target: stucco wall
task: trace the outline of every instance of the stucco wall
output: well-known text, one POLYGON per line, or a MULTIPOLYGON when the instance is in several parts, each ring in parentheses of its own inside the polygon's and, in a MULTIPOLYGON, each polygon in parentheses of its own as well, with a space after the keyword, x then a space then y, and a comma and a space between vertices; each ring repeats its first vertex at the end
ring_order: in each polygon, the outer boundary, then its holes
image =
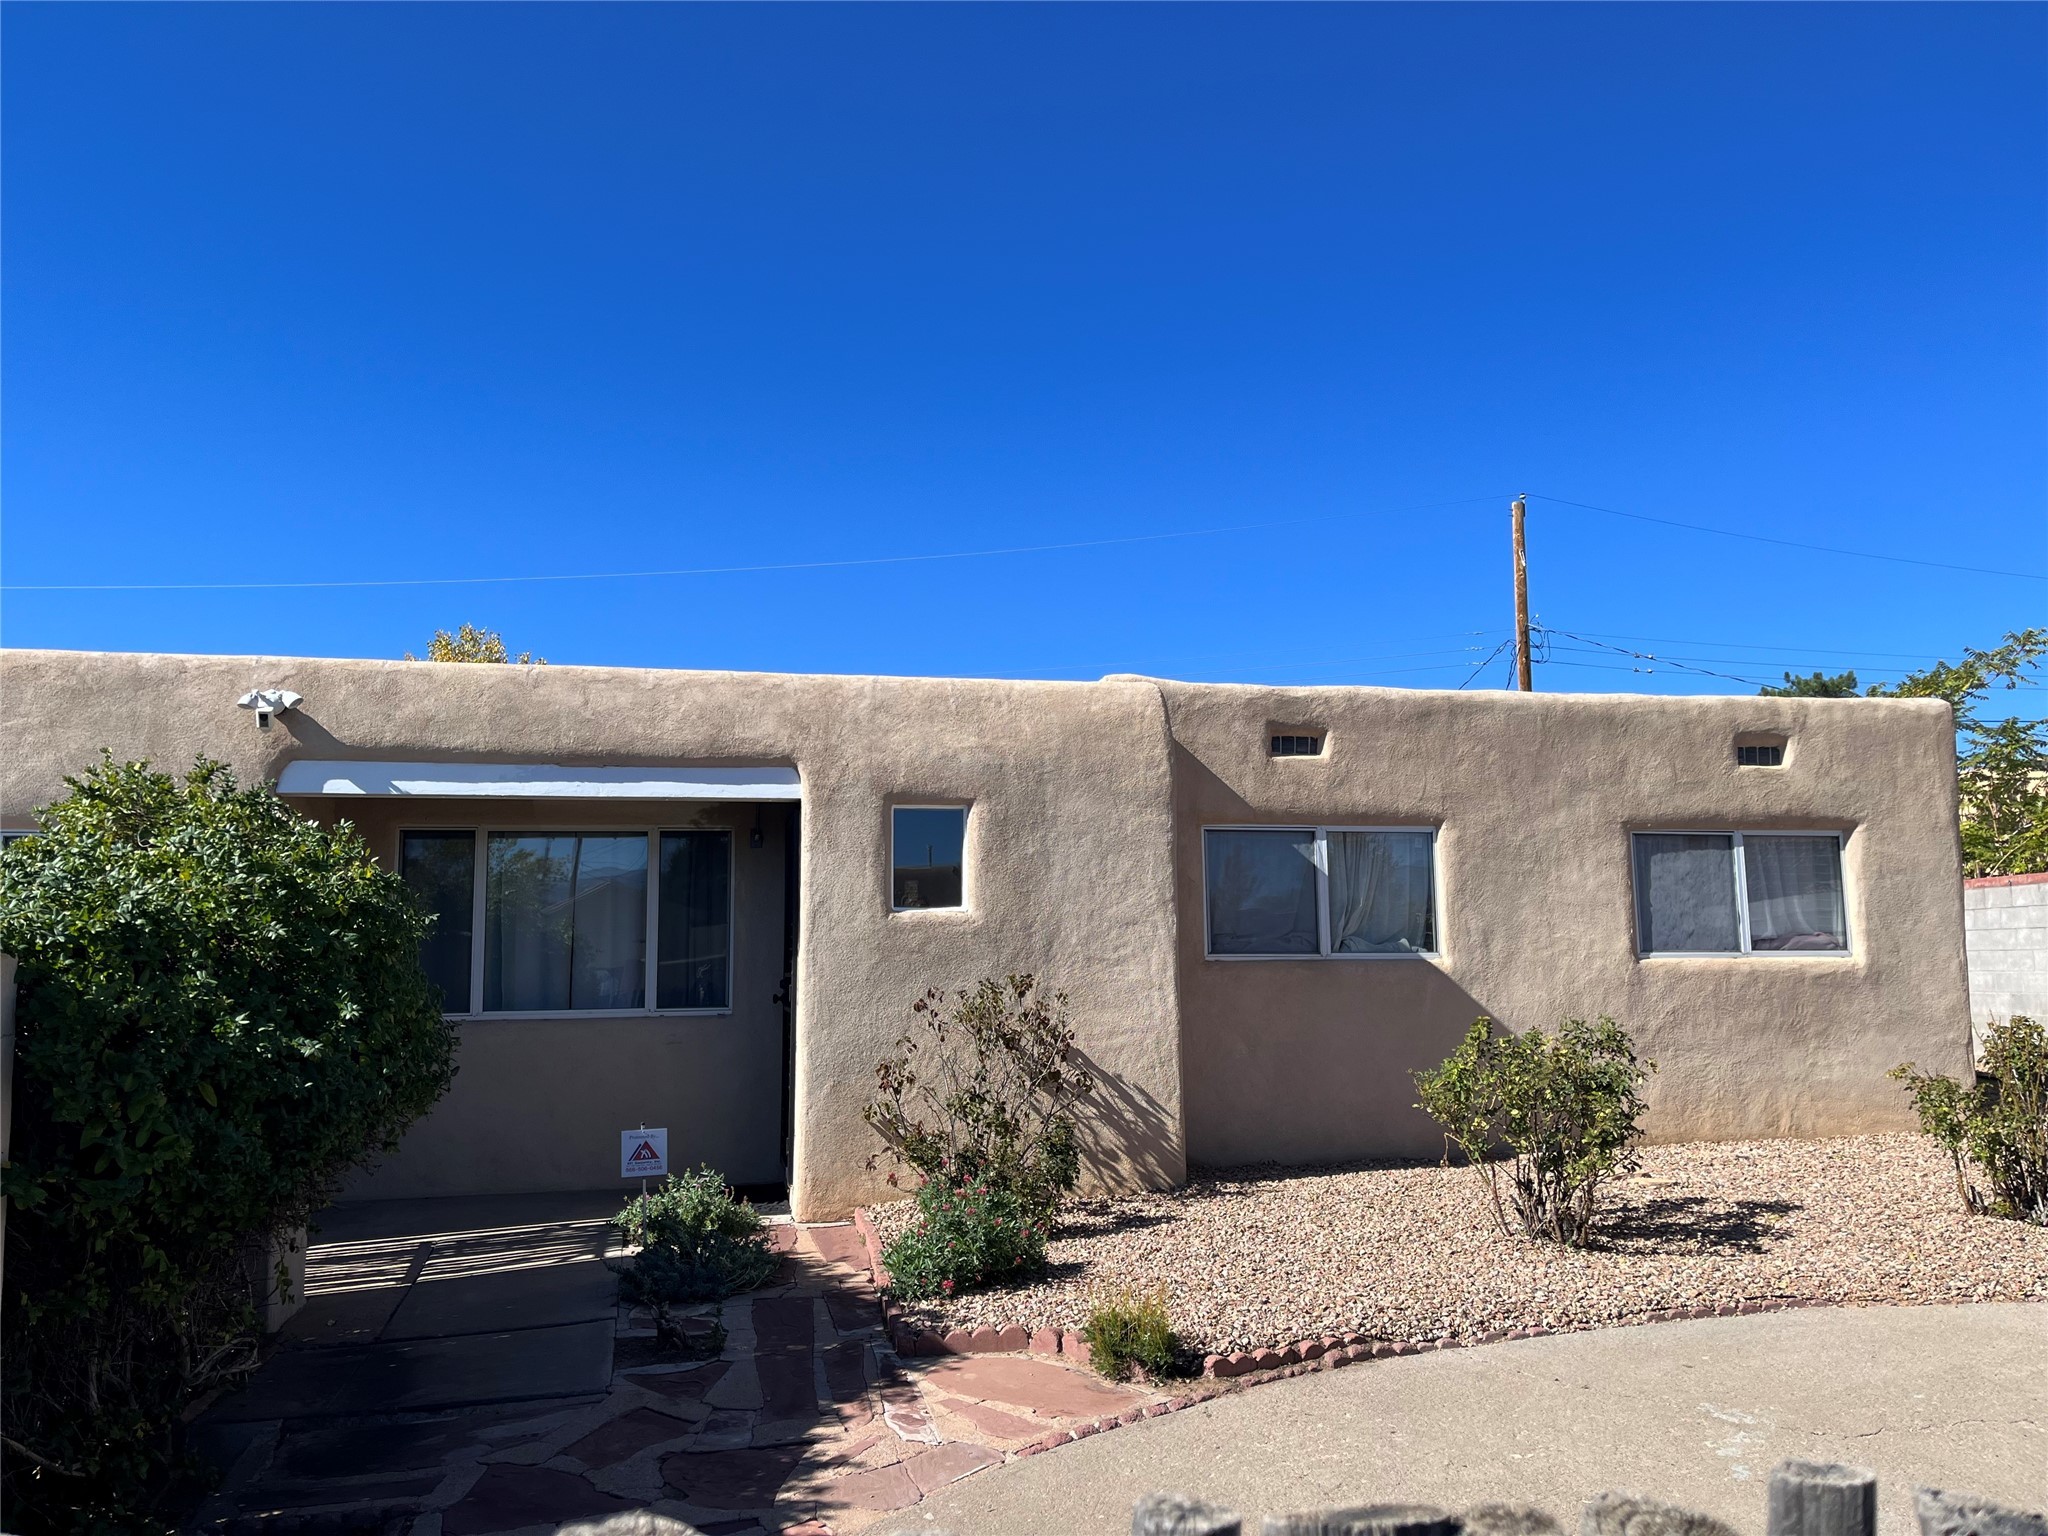
MULTIPOLYGON (((569 764, 796 764, 804 783, 796 1076, 796 1208, 805 1216, 837 1212, 887 1189, 864 1165, 875 1142, 859 1117, 878 1060, 905 1026, 909 1002, 927 985, 962 986, 985 973, 1036 970, 1071 993, 1082 1048, 1110 1077, 1109 1121, 1087 1150, 1094 1183, 1165 1185, 1183 1176, 1172 874, 1167 744, 1158 690, 1145 683, 1082 684, 808 677, 568 667, 527 668, 281 658, 217 658, 16 651, 0 655, 0 724, 10 748, 0 772, 0 819, 20 825, 104 744, 121 756, 177 766, 203 750, 251 779, 273 777, 292 759, 472 759, 569 764), (970 801, 967 911, 891 913, 887 865, 890 802, 970 801), (266 732, 232 702, 246 689, 288 685, 305 701, 266 732)), ((560 1030, 489 1025, 488 1049, 468 1050, 452 1117, 467 1121, 486 1097, 561 1078, 566 1066, 560 1030)), ((533 1189, 570 1176, 547 1146, 562 1123, 520 1124, 514 1117, 467 1186, 478 1191, 533 1189)), ((604 1109, 606 1126, 628 1123, 608 1101, 631 1080, 588 1062, 574 1113, 604 1109)), ((650 1051, 677 1026, 647 1021, 650 1051)), ((433 1123, 413 1136, 441 1143, 433 1123)), ((613 1161, 594 1182, 616 1184, 613 1161)))
MULTIPOLYGON (((1887 1068, 1904 1059, 1959 1070, 1967 1016, 1951 723, 1940 703, 1239 688, 1118 679, 1077 684, 17 652, 0 654, 0 824, 20 825, 102 746, 171 767, 205 751, 257 780, 295 759, 473 759, 564 764, 794 764, 803 776, 794 1197, 800 1215, 823 1215, 885 1192, 859 1110, 920 989, 1031 969, 1070 991, 1083 1049, 1110 1082, 1088 1151, 1093 1186, 1168 1185, 1192 1157, 1210 1164, 1434 1153, 1441 1142, 1414 1108, 1410 1071, 1440 1059, 1479 1012, 1519 1029, 1611 1012, 1661 1066, 1650 1090, 1652 1134, 1664 1139, 1848 1132, 1910 1123, 1887 1068), (1203 958, 1202 826, 1293 822, 1438 826, 1442 952, 1436 960, 1215 962, 1203 958), (1636 957, 1627 833, 1657 828, 1832 829, 1842 831, 1853 953, 1716 959, 1636 957), (951 801, 970 803, 965 911, 890 912, 888 806, 951 801), (306 699, 265 734, 232 701, 247 689, 279 683, 306 699), (1783 769, 1738 769, 1732 739, 1743 731, 1785 732, 1791 743, 1783 769), (1322 757, 1269 758, 1272 727, 1326 731, 1322 757)), ((726 1147, 740 1178, 777 1118, 758 1081, 773 1017, 735 1014, 728 1031, 692 1019, 488 1021, 467 1024, 457 1090, 366 1189, 384 1193, 615 1186, 615 1129, 645 1119, 726 1147)), ((425 825, 422 807, 359 802, 349 809, 389 853, 398 825, 425 825)), ((672 813, 642 806, 615 814, 643 827, 672 813)))
POLYGON ((1979 1031, 1989 1022, 2001 1022, 2015 1014, 2048 1021, 2048 874, 1985 878, 1966 882, 1964 897, 1971 1019, 1979 1031))
POLYGON ((1649 1090, 1651 1134, 1663 1140, 1854 1132, 1910 1125, 1903 1098, 1884 1072, 1907 1058, 1953 1070, 1962 1060, 1965 1008, 1952 735, 1947 706, 1936 703, 1242 688, 1164 684, 1175 757, 1183 1049, 1190 1160, 1211 1164, 1437 1153, 1442 1138, 1414 1106, 1411 1072, 1440 1060, 1479 1013, 1518 1030, 1607 1013, 1624 1022, 1660 1069, 1649 1090), (1440 959, 1215 961, 1204 958, 1201 827, 1217 823, 1436 825, 1439 829, 1440 959), (1660 828, 1842 830, 1852 954, 1638 959, 1635 950, 1628 832, 1660 828), (1737 768, 1733 736, 1762 729, 1791 736, 1784 768, 1737 768), (1281 725, 1326 730, 1323 756, 1272 759, 1266 734, 1281 725))

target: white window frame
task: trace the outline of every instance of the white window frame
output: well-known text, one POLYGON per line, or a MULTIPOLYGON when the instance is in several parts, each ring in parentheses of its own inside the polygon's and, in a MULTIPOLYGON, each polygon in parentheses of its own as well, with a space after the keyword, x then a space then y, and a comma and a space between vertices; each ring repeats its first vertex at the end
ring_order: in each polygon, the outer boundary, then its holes
POLYGON ((1201 826, 1204 959, 1221 962, 1247 961, 1265 963, 1280 961, 1320 962, 1327 960, 1350 962, 1439 960, 1443 953, 1442 898, 1442 872, 1439 851, 1439 827, 1432 825, 1279 824, 1235 823, 1201 826), (1212 832, 1274 832, 1313 836, 1319 952, 1264 954, 1215 953, 1212 946, 1213 929, 1210 898, 1208 834, 1212 832), (1371 832, 1427 834, 1430 841, 1430 926, 1436 947, 1429 950, 1358 952, 1332 952, 1330 944, 1328 835, 1333 832, 1371 832))
POLYGON ((1846 834, 1836 829, 1754 829, 1747 834, 1734 828, 1678 828, 1646 827, 1630 830, 1629 857, 1630 919, 1638 959, 1705 959, 1760 958, 1771 960, 1841 960, 1854 957, 1854 923, 1845 854, 1846 834), (1633 856, 1637 838, 1644 836, 1725 836, 1733 838, 1733 869, 1741 949, 1730 951, 1678 950, 1655 951, 1642 948, 1641 907, 1636 888, 1637 862, 1633 856), (1837 845, 1837 862, 1842 884, 1844 946, 1836 950, 1756 950, 1751 947, 1744 836, 1833 838, 1837 845))
POLYGON ((473 828, 427 825, 401 827, 398 834, 401 877, 405 837, 413 834, 474 832, 470 999, 467 1011, 443 1013, 446 1018, 465 1021, 666 1017, 720 1017, 733 1015, 737 989, 735 967, 739 906, 737 883, 737 832, 731 827, 672 826, 648 828, 549 824, 532 828, 481 826, 473 828), (643 833, 648 842, 648 872, 645 916, 644 995, 649 1002, 641 1008, 484 1011, 483 1006, 487 901, 488 839, 493 835, 524 836, 630 836, 643 833), (728 855, 727 1005, 720 1008, 660 1008, 653 1005, 658 994, 659 848, 664 833, 725 832, 728 855))
POLYGON ((972 907, 972 888, 969 853, 970 827, 973 817, 973 803, 964 801, 940 802, 905 802, 890 802, 888 809, 888 859, 886 871, 887 897, 891 914, 928 914, 939 915, 968 912, 972 907), (932 906, 905 907, 897 905, 895 900, 896 842, 895 815, 904 810, 957 811, 962 814, 961 899, 957 906, 932 906))

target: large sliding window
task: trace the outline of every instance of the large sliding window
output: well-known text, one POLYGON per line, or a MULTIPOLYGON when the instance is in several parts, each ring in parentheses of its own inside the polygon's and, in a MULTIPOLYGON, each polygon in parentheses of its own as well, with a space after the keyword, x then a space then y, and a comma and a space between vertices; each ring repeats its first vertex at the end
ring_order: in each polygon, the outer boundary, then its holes
POLYGON ((450 1013, 527 1015, 581 1012, 725 1011, 731 1004, 732 834, 720 830, 567 832, 429 831, 402 835, 403 876, 436 920, 422 947, 422 962, 450 1013))
POLYGON ((1794 952, 1844 953, 1849 950, 1839 834, 1712 832, 1636 832, 1632 847, 1639 953, 1643 955, 1735 955, 1794 952))
POLYGON ((1211 958, 1372 957, 1429 955, 1437 950, 1434 875, 1434 830, 1425 828, 1205 828, 1204 833, 1207 952, 1211 958))

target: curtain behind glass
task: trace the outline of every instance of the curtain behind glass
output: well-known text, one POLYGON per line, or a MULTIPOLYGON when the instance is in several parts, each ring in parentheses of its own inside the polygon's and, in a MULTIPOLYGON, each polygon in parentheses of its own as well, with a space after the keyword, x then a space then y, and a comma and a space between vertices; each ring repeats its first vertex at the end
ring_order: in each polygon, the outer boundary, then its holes
POLYGON ((1427 832, 1332 831, 1327 834, 1329 866, 1330 939, 1333 953, 1390 953, 1434 950, 1432 902, 1433 865, 1430 836, 1427 832))
POLYGON ((1746 834, 1743 848, 1752 950, 1839 950, 1847 949, 1839 841, 1833 837, 1746 834))
POLYGON ((489 837, 484 1002, 487 1011, 554 1011, 642 1007, 645 995, 647 838, 642 834, 593 836, 493 834, 489 837))
POLYGON ((400 860, 403 879, 435 921, 420 946, 421 965, 431 983, 439 990, 443 1012, 467 1013, 471 1006, 471 983, 475 847, 472 831, 409 833, 403 835, 400 860))
POLYGON ((1733 953, 1741 949, 1734 871, 1734 839, 1728 834, 1637 834, 1632 842, 1640 949, 1642 953, 1693 952, 1733 953))
POLYGON ((692 831, 661 834, 658 895, 657 1006, 665 1009, 724 1008, 729 1006, 728 958, 730 941, 730 832, 692 831))
POLYGON ((1205 832, 1210 948, 1211 954, 1318 954, 1320 949, 1313 833, 1300 831, 1211 831, 1205 832))

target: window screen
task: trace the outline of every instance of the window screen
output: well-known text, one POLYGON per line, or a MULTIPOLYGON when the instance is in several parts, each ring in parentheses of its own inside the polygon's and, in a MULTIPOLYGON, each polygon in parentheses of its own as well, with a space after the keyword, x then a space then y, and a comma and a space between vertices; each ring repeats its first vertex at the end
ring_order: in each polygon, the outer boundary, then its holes
POLYGON ((485 1010, 514 1012, 641 1008, 645 1000, 647 837, 643 832, 624 835, 492 834, 488 838, 484 997, 485 1010))
POLYGON ((1735 880, 1734 837, 1729 834, 1638 834, 1634 841, 1635 882, 1640 950, 1646 953, 1700 952, 1731 953, 1742 949, 1735 880))
POLYGON ((475 835, 471 831, 404 833, 401 842, 401 871, 403 879, 432 918, 434 924, 420 945, 420 960, 429 980, 440 992, 444 1012, 467 1014, 472 1007, 471 992, 475 835))
POLYGON ((660 839, 658 898, 657 1006, 664 1009, 721 1009, 730 1006, 731 834, 726 831, 663 832, 660 839))
POLYGON ((1315 834, 1307 830, 1210 830, 1205 833, 1210 953, 1240 955, 1316 954, 1320 952, 1315 834))
POLYGON ((957 908, 963 906, 963 866, 966 807, 894 807, 892 813, 892 904, 899 909, 957 908))

